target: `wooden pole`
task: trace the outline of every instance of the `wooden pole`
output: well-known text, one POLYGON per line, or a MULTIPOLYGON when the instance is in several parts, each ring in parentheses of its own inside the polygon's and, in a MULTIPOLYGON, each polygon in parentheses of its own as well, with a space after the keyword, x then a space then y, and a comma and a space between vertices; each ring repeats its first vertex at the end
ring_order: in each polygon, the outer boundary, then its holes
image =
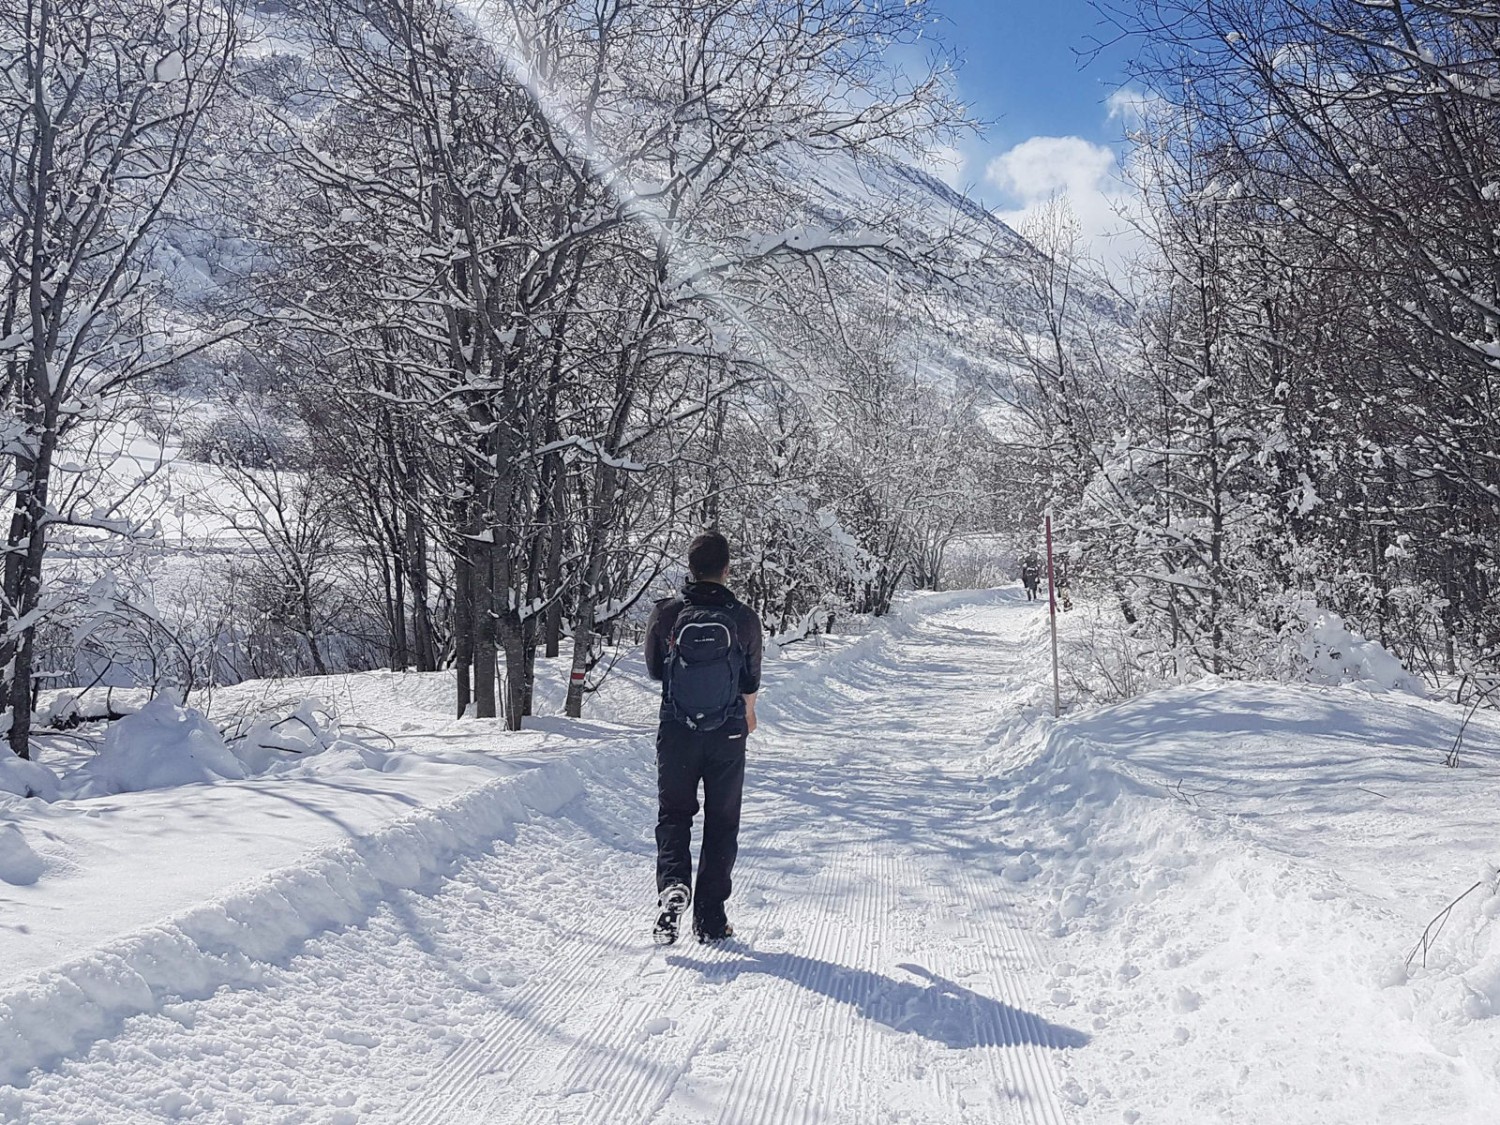
POLYGON ((1057 602, 1054 575, 1052 521, 1051 513, 1045 516, 1045 532, 1046 542, 1052 660, 1054 684, 1054 717, 1060 717, 1060 680, 1057 629, 1057 602))

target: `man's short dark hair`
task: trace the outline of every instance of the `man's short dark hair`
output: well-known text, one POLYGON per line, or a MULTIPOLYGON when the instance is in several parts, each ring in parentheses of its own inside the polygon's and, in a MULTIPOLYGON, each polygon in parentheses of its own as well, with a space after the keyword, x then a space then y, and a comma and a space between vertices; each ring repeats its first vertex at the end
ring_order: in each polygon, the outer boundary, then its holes
POLYGON ((730 560, 730 552, 728 543, 724 536, 716 532, 707 532, 696 537, 689 546, 687 557, 688 566, 694 580, 711 580, 721 578, 726 574, 730 560))

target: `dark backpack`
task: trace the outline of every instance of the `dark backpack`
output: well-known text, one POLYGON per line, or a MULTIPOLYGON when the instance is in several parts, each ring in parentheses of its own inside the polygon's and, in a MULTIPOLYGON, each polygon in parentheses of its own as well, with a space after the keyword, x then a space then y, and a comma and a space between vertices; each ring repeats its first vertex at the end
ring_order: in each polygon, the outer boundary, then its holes
POLYGON ((736 710, 745 659, 733 617, 726 607, 696 605, 688 603, 679 612, 667 641, 667 657, 664 663, 665 696, 676 719, 694 730, 711 731, 720 728, 736 710))

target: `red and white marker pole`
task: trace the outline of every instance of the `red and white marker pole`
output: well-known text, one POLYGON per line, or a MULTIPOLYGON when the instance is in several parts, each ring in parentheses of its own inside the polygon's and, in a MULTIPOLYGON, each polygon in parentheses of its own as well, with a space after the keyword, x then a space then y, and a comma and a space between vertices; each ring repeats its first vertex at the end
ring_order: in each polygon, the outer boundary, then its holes
POLYGON ((1045 531, 1046 541, 1052 659, 1054 680, 1054 717, 1060 717, 1060 681, 1057 630, 1057 602, 1054 578, 1052 518, 1049 512, 1045 517, 1045 531))

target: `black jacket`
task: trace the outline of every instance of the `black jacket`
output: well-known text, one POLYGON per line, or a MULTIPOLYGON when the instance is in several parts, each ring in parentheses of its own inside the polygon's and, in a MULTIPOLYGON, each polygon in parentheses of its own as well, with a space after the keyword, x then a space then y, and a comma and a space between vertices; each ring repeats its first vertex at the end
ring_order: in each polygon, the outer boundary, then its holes
MULTIPOLYGON (((756 614, 737 600, 726 586, 712 582, 687 582, 680 594, 658 602, 650 615, 645 642, 645 654, 648 673, 653 680, 662 681, 668 641, 679 613, 686 604, 726 608, 734 624, 736 643, 741 647, 745 658, 740 687, 742 695, 756 693, 760 686, 763 644, 762 626, 756 614)), ((666 702, 664 685, 660 716, 664 721, 672 718, 670 705, 666 702)), ((744 719, 744 702, 740 699, 730 720, 744 719)))

